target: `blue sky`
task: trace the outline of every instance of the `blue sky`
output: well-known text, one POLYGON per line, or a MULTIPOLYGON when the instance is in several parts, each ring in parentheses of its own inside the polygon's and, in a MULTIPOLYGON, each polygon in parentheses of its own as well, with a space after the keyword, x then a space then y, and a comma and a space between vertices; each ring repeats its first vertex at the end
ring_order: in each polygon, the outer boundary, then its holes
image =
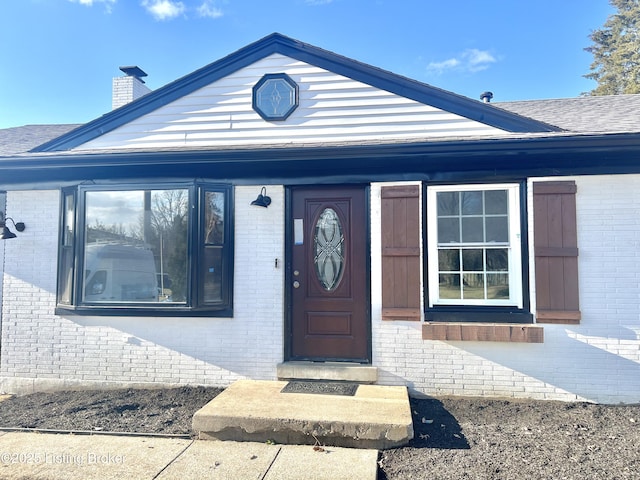
POLYGON ((584 78, 593 57, 582 49, 590 45, 589 32, 602 26, 613 10, 607 0, 2 0, 0 4, 0 128, 41 123, 84 123, 111 110, 111 77, 120 76, 119 65, 138 65, 149 74, 145 82, 154 90, 273 32, 277 32, 354 59, 475 99, 485 90, 494 91, 494 101, 573 97, 595 88, 595 83, 584 78))

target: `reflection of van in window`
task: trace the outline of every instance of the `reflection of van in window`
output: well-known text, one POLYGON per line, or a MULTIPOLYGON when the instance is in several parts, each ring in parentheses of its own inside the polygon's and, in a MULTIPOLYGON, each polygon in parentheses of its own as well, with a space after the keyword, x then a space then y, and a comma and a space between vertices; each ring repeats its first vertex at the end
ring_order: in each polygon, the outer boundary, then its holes
POLYGON ((88 244, 85 250, 85 280, 83 296, 83 301, 88 302, 158 302, 158 290, 156 272, 153 254, 149 249, 129 245, 117 244, 88 244))

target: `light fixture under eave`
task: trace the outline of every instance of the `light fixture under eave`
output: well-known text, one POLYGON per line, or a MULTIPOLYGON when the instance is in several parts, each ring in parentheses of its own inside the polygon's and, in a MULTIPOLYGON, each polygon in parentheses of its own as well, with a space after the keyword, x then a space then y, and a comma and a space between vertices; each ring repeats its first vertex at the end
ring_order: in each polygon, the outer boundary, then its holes
POLYGON ((2 232, 0 235, 0 240, 16 238, 16 234, 11 231, 6 225, 6 220, 11 220, 15 228, 19 232, 23 232, 26 228, 24 222, 15 222, 11 217, 7 217, 2 220, 0 216, 0 228, 2 228, 2 232))
POLYGON ((255 200, 251 202, 251 205, 259 206, 267 208, 271 203, 271 199, 270 197, 266 195, 266 187, 262 187, 261 192, 255 200))

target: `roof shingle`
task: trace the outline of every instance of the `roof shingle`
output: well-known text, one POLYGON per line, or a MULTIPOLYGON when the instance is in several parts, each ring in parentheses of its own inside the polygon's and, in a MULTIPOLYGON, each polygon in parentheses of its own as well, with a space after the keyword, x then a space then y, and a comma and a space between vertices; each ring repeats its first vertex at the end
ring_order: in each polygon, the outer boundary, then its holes
POLYGON ((611 133, 640 132, 640 94, 631 94, 627 95, 593 96, 585 96, 573 98, 520 101, 491 103, 491 105, 511 112, 547 123, 571 132, 582 133, 611 133))
POLYGON ((79 124, 47 124, 43 125, 29 125, 4 129, 0 129, 0 156, 11 155, 28 152, 30 150, 50 140, 66 133, 79 126, 79 124))

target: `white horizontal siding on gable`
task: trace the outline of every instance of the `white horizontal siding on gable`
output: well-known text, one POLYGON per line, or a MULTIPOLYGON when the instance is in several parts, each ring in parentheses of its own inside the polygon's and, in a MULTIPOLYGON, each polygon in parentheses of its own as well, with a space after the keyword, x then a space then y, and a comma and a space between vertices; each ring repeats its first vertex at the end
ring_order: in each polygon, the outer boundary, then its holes
POLYGON ((125 148, 200 147, 211 147, 344 142, 373 140, 377 141, 486 135, 500 135, 502 130, 423 104, 279 54, 274 54, 255 63, 76 148, 82 150, 125 148), (252 108, 252 87, 267 73, 287 73, 299 86, 299 106, 286 121, 270 122, 263 120, 252 108))

